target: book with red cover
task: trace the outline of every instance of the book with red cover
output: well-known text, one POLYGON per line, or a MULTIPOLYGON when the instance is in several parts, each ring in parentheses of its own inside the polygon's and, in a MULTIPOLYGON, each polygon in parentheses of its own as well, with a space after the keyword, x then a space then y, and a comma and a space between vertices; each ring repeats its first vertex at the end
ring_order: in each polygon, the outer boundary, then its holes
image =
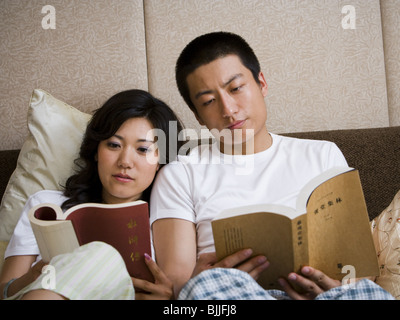
POLYGON ((151 247, 149 217, 148 202, 139 200, 130 203, 114 204, 84 203, 73 207, 63 213, 59 206, 48 203, 39 205, 32 208, 29 213, 29 219, 38 244, 43 261, 48 262, 56 255, 72 252, 76 247, 95 241, 105 242, 118 250, 125 262, 128 272, 133 277, 143 279, 154 282, 154 278, 144 262, 144 253, 151 255, 151 247))

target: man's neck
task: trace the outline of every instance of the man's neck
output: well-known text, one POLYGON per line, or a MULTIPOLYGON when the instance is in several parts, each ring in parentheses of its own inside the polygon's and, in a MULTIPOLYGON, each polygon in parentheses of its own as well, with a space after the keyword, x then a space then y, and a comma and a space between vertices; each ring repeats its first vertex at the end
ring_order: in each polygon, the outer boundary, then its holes
POLYGON ((258 153, 266 150, 270 148, 272 144, 272 138, 268 131, 265 128, 265 131, 249 139, 242 143, 231 144, 220 142, 220 151, 225 154, 232 155, 248 155, 258 153))

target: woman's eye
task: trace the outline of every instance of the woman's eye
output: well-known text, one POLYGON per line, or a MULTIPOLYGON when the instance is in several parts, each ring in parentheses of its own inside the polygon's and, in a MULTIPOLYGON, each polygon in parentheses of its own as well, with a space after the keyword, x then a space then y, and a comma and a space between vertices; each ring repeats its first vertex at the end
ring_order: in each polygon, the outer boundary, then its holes
POLYGON ((136 150, 138 150, 138 152, 143 153, 147 153, 152 150, 148 147, 140 147, 136 150))
POLYGON ((109 142, 108 141, 107 146, 112 149, 116 149, 120 147, 121 146, 117 143, 113 142, 109 142))

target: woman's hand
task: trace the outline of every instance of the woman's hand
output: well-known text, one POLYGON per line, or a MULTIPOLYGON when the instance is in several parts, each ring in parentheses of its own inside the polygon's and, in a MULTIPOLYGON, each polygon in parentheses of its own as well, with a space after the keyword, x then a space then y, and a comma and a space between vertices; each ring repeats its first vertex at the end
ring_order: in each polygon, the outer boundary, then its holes
POLYGON ((278 280, 283 289, 292 299, 301 300, 309 300, 313 299, 318 295, 328 290, 341 285, 341 283, 339 280, 335 280, 331 278, 326 275, 321 271, 308 266, 304 266, 301 270, 302 275, 294 273, 289 273, 287 280, 282 278, 278 280), (296 291, 293 286, 300 288, 296 291))
POLYGON ((44 260, 41 260, 38 262, 32 267, 30 269, 28 272, 28 276, 31 281, 32 282, 36 280, 42 273, 42 268, 48 264, 42 261, 44 260))
POLYGON ((35 280, 42 274, 42 268, 47 264, 42 261, 37 262, 32 268, 32 265, 38 256, 32 255, 27 255, 23 256, 12 256, 5 259, 2 271, 0 278, 0 289, 1 293, 0 297, 3 296, 2 292, 7 282, 12 279, 17 279, 8 287, 8 297, 10 297, 35 280))
POLYGON ((145 292, 140 292, 136 291, 135 296, 135 300, 167 300, 174 299, 174 293, 173 286, 172 282, 151 258, 149 255, 145 254, 145 260, 146 264, 153 275, 155 280, 154 283, 144 280, 135 278, 132 277, 132 282, 135 289, 140 289, 145 292))

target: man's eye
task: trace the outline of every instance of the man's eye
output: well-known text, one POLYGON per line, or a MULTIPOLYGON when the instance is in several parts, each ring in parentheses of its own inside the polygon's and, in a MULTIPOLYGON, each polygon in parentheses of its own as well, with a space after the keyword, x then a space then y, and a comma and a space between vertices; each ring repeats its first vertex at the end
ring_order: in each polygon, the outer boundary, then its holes
POLYGON ((242 88, 242 86, 239 86, 234 88, 233 87, 232 92, 237 92, 241 90, 242 88))
POLYGON ((211 104, 215 99, 210 99, 212 100, 209 100, 203 103, 203 106, 207 106, 211 104))

